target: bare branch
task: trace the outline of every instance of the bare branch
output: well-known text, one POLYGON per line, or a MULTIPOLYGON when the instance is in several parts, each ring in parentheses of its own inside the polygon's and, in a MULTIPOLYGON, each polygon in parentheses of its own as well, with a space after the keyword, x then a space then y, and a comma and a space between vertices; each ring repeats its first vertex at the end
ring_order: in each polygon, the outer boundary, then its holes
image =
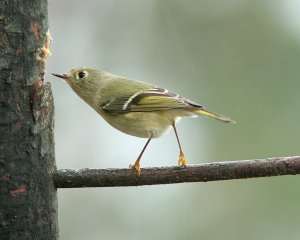
POLYGON ((128 169, 80 169, 76 170, 64 169, 58 170, 54 175, 54 181, 57 188, 69 188, 92 187, 108 187, 131 186, 151 185, 160 184, 170 184, 188 182, 202 182, 223 180, 238 179, 287 175, 294 175, 300 173, 300 156, 293 156, 289 157, 280 157, 263 159, 220 162, 192 165, 188 165, 185 167, 172 167, 150 168, 143 168, 140 176, 137 176, 135 171, 128 169))

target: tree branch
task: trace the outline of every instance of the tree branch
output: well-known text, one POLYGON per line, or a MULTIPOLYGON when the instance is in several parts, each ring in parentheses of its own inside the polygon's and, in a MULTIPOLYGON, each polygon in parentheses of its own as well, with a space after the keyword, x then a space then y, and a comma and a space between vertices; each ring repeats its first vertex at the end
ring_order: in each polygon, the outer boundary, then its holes
POLYGON ((92 187, 108 187, 131 186, 151 185, 160 184, 170 184, 188 182, 202 182, 223 180, 238 179, 287 175, 293 175, 300 174, 300 156, 293 156, 289 157, 280 157, 252 160, 248 160, 208 163, 202 164, 188 165, 185 167, 171 167, 149 168, 143 168, 140 176, 136 175, 135 171, 128 169, 76 169, 78 170, 64 169, 58 170, 54 175, 54 180, 56 188, 69 188, 92 187))

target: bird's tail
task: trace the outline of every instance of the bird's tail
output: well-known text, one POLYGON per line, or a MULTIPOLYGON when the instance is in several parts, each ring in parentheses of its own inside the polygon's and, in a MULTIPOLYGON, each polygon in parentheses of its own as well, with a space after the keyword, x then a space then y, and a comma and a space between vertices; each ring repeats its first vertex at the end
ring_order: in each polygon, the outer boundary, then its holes
POLYGON ((230 119, 230 118, 217 114, 206 110, 207 109, 202 108, 200 109, 194 110, 193 112, 199 115, 205 116, 209 118, 215 119, 226 123, 230 123, 234 124, 236 123, 235 121, 230 119))

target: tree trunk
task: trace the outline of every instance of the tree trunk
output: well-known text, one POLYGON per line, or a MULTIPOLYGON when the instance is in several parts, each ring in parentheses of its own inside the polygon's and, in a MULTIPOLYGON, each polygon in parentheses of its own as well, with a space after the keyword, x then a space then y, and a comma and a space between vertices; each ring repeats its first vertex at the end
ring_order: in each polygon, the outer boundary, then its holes
POLYGON ((57 214, 57 201, 56 190, 53 182, 52 175, 55 170, 53 123, 54 112, 53 99, 50 84, 44 84, 44 79, 46 56, 50 54, 48 49, 51 37, 48 31, 47 0, 0 0, 0 126, 0 239, 57 239, 58 235, 57 214))

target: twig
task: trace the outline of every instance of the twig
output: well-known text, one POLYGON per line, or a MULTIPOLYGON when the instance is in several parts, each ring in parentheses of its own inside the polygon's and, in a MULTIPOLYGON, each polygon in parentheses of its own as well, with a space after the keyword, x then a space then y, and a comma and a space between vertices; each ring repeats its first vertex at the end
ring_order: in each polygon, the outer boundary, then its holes
POLYGON ((183 167, 177 167, 143 168, 140 176, 137 176, 135 171, 128 169, 77 169, 79 170, 64 169, 58 170, 54 175, 54 181, 57 188, 69 188, 92 187, 108 187, 131 186, 151 185, 160 184, 170 184, 188 182, 201 182, 236 179, 240 179, 286 175, 293 175, 300 174, 300 156, 293 156, 289 157, 281 157, 251 160, 232 161, 190 165, 183 167))

